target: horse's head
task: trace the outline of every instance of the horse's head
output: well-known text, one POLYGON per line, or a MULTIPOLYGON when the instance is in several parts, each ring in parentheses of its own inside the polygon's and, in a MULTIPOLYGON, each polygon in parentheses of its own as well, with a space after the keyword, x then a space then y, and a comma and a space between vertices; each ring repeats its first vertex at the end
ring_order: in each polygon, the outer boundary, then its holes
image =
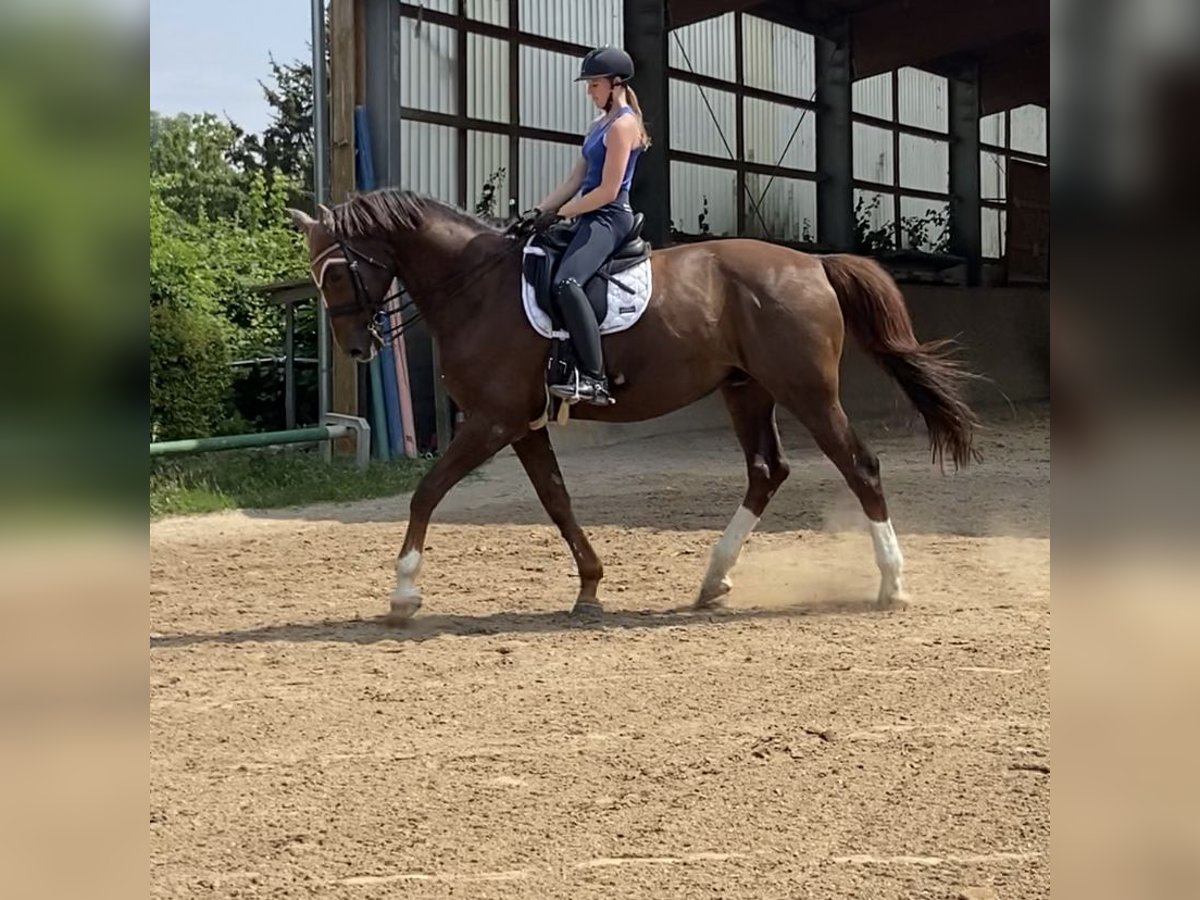
POLYGON ((336 343, 349 356, 360 361, 371 360, 384 343, 376 323, 396 274, 389 246, 380 238, 347 240, 338 236, 333 226, 333 214, 328 208, 320 206, 320 219, 315 219, 301 211, 289 209, 293 222, 306 236, 310 259, 310 271, 323 299, 336 343))

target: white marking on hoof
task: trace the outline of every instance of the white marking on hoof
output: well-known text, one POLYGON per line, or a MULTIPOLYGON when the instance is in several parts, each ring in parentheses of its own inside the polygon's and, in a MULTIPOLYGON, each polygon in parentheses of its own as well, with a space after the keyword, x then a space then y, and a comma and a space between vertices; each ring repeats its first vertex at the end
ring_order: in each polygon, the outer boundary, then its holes
POLYGON ((706 574, 695 607, 706 608, 723 604, 722 598, 730 592, 732 583, 728 575, 738 560, 742 547, 760 519, 741 505, 712 551, 708 570, 706 574))
POLYGON ((390 610, 386 618, 389 624, 400 624, 406 622, 413 617, 422 605, 422 598, 419 592, 414 592, 410 594, 401 594, 398 589, 390 596, 390 610))
POLYGON ((894 529, 889 519, 882 522, 869 522, 874 548, 875 558, 881 574, 881 582, 878 597, 878 605, 882 607, 898 605, 902 605, 909 599, 902 582, 903 560, 894 529))
POLYGON ((694 604, 694 608, 698 610, 720 608, 726 605, 726 598, 732 589, 732 580, 726 575, 717 585, 711 585, 706 582, 702 585, 699 597, 694 604))
POLYGON ((394 623, 406 621, 418 611, 422 604, 421 594, 416 585, 416 578, 419 573, 422 560, 420 551, 412 550, 397 560, 396 567, 397 585, 390 598, 390 610, 387 621, 394 623))

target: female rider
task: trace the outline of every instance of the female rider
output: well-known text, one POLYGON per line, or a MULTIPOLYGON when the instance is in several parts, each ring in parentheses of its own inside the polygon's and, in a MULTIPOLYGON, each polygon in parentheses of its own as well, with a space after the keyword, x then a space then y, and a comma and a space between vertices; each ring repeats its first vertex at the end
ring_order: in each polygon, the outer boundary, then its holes
POLYGON ((629 235, 634 220, 628 193, 640 153, 651 145, 636 96, 628 84, 635 71, 631 57, 619 48, 605 47, 593 50, 584 57, 577 81, 587 81, 587 94, 600 112, 584 138, 581 157, 568 178, 521 218, 536 231, 544 230, 560 218, 573 219, 573 235, 555 274, 554 297, 571 338, 579 368, 563 383, 549 385, 550 392, 569 401, 583 400, 603 407, 612 403, 603 362, 599 326, 582 287, 629 235))

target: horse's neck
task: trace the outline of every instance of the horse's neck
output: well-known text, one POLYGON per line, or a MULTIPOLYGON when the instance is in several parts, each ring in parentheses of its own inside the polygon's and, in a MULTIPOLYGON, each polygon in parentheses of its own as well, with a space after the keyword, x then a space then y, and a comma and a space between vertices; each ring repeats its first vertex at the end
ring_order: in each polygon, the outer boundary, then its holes
MULTIPOLYGON (((470 314, 480 300, 482 287, 492 272, 481 274, 477 280, 472 278, 472 268, 485 264, 489 254, 481 248, 493 244, 493 236, 485 232, 477 232, 457 223, 437 223, 394 237, 393 243, 399 276, 422 315, 435 333, 448 331, 470 314)), ((495 241, 497 251, 501 242, 495 241)))

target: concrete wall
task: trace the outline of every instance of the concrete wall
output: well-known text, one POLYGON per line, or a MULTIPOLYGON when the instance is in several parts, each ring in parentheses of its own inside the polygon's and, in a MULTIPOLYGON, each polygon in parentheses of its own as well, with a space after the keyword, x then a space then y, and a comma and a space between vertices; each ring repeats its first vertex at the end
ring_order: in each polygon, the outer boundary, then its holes
MULTIPOLYGON (((962 344, 962 357, 970 370, 991 380, 971 386, 970 400, 979 409, 1049 399, 1049 291, 1036 289, 968 288, 902 285, 920 340, 951 337, 962 344)), ((550 426, 553 440, 558 447, 597 446, 666 433, 728 427, 728 419, 719 395, 713 395, 683 410, 650 422, 622 425, 572 421, 566 427, 550 426)), ((848 339, 842 367, 842 400, 851 418, 912 418, 916 414, 894 383, 848 339)))

